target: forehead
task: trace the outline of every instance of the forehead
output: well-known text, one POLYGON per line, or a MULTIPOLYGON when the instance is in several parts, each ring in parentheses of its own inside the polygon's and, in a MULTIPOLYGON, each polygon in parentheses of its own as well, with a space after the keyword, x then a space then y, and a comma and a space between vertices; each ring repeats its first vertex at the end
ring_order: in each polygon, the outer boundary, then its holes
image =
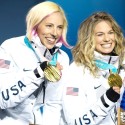
POLYGON ((108 21, 102 21, 97 24, 96 25, 94 29, 95 33, 96 31, 100 31, 111 30, 112 28, 111 23, 108 21))
POLYGON ((47 16, 42 22, 43 23, 49 23, 59 25, 63 25, 64 23, 64 19, 63 15, 59 12, 54 12, 56 13, 53 13, 47 16))

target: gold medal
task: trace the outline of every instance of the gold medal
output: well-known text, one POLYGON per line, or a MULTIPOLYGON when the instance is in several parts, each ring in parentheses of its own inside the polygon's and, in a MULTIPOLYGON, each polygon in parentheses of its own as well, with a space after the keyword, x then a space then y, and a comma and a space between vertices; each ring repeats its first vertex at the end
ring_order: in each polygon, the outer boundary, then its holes
POLYGON ((108 78, 108 82, 110 86, 110 87, 115 86, 117 86, 121 88, 122 84, 122 79, 119 74, 115 73, 111 73, 109 77, 108 78))
POLYGON ((55 82, 60 80, 61 76, 61 72, 57 67, 50 65, 49 65, 45 68, 44 72, 45 78, 51 82, 55 82))

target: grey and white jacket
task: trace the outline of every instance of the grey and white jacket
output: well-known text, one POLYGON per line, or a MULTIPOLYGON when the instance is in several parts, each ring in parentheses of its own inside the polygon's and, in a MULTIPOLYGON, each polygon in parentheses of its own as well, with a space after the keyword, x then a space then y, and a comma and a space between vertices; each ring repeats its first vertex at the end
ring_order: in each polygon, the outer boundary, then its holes
MULTIPOLYGON (((50 105, 50 107, 45 110, 43 115, 45 119, 49 118, 48 123, 44 125, 51 125, 53 122, 53 125, 117 125, 117 108, 119 107, 120 95, 117 93, 111 88, 110 87, 108 83, 108 77, 110 74, 109 70, 107 70, 99 69, 99 77, 94 77, 86 67, 84 71, 84 66, 79 66, 74 62, 72 62, 69 67, 68 69, 64 74, 62 78, 59 82, 62 84, 64 84, 58 93, 58 96, 60 92, 60 98, 58 98, 59 96, 56 97, 49 100, 46 105, 50 105), (60 116, 62 116, 62 122, 60 123, 59 115, 60 116), (53 113, 51 112, 53 109, 53 113), (59 102, 58 104, 56 103, 59 102)), ((117 70, 119 67, 119 57, 117 56, 105 56, 95 52, 95 58, 102 61, 106 63, 109 63, 116 67, 117 70)), ((125 84, 125 72, 123 68, 120 68, 120 70, 119 74, 123 80, 123 84, 125 84)), ((124 88, 122 86, 121 90, 121 94, 124 88)))
MULTIPOLYGON (((14 75, 10 69, 6 69, 5 76, 9 72, 11 73, 10 74, 8 78, 7 77, 3 77, 3 81, 0 85, 0 108, 5 110, 1 110, 2 113, 4 111, 3 116, 0 117, 1 121, 6 121, 10 118, 16 121, 22 122, 23 125, 26 124, 26 125, 30 123, 33 124, 42 124, 42 116, 41 118, 42 112, 40 108, 40 107, 44 106, 44 95, 46 99, 47 96, 47 92, 43 92, 43 88, 51 86, 49 91, 53 90, 52 91, 52 95, 56 94, 56 87, 58 90, 59 83, 57 84, 52 83, 46 80, 45 80, 43 71, 41 70, 39 64, 47 60, 50 61, 53 57, 56 52, 58 53, 57 61, 63 66, 63 70, 69 66, 69 58, 67 54, 62 50, 60 49, 61 45, 60 43, 57 43, 54 48, 52 52, 42 45, 39 39, 34 39, 31 43, 32 48, 33 47, 34 51, 24 42, 25 36, 19 36, 21 37, 17 37, 9 39, 3 42, 1 46, 11 57, 14 63, 14 64, 16 71, 14 71, 14 75), (37 78, 36 74, 34 74, 34 69, 38 69, 39 75, 40 73, 40 78, 37 78)), ((63 75, 63 71, 62 69, 62 73, 63 75)), ((0 73, 3 74, 1 71, 0 73)))

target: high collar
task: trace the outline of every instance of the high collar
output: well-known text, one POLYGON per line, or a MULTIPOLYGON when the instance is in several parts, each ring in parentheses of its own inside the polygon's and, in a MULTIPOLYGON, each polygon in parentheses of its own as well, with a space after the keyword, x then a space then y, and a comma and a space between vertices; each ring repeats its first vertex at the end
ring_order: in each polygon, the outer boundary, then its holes
POLYGON ((95 57, 95 60, 100 60, 109 64, 111 64, 115 66, 117 69, 119 65, 119 56, 115 55, 103 55, 95 51, 94 53, 95 57))
POLYGON ((59 50, 62 45, 62 43, 56 43, 54 47, 50 50, 45 47, 41 42, 38 36, 34 36, 36 37, 33 37, 32 42, 31 42, 33 47, 37 54, 37 55, 41 56, 39 55, 42 55, 48 59, 46 60, 51 60, 53 56, 56 52, 59 52, 59 50))
MULTIPOLYGON (((46 50, 47 49, 49 51, 41 42, 39 37, 38 36, 34 36, 32 39, 32 42, 38 47, 43 49, 41 50, 46 50)), ((55 53, 62 45, 62 43, 56 43, 54 47, 51 49, 55 50, 52 52, 55 53)))
MULTIPOLYGON (((101 61, 106 63, 111 64, 116 67, 117 70, 119 67, 119 56, 115 55, 117 56, 113 55, 103 55, 95 51, 94 53, 95 57, 95 60, 101 60, 101 61)), ((103 76, 108 77, 109 75, 109 70, 106 70, 100 69, 100 73, 99 74, 101 73, 103 76)))

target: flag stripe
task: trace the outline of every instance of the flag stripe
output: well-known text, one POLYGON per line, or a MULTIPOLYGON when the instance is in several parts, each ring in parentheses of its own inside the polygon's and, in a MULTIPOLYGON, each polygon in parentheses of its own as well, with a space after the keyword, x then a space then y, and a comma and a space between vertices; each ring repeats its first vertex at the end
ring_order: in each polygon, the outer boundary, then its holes
POLYGON ((0 59, 0 68, 4 68, 9 69, 10 63, 10 61, 8 60, 0 59))
POLYGON ((69 95, 78 96, 78 93, 79 89, 77 88, 71 87, 67 87, 66 95, 69 95))

